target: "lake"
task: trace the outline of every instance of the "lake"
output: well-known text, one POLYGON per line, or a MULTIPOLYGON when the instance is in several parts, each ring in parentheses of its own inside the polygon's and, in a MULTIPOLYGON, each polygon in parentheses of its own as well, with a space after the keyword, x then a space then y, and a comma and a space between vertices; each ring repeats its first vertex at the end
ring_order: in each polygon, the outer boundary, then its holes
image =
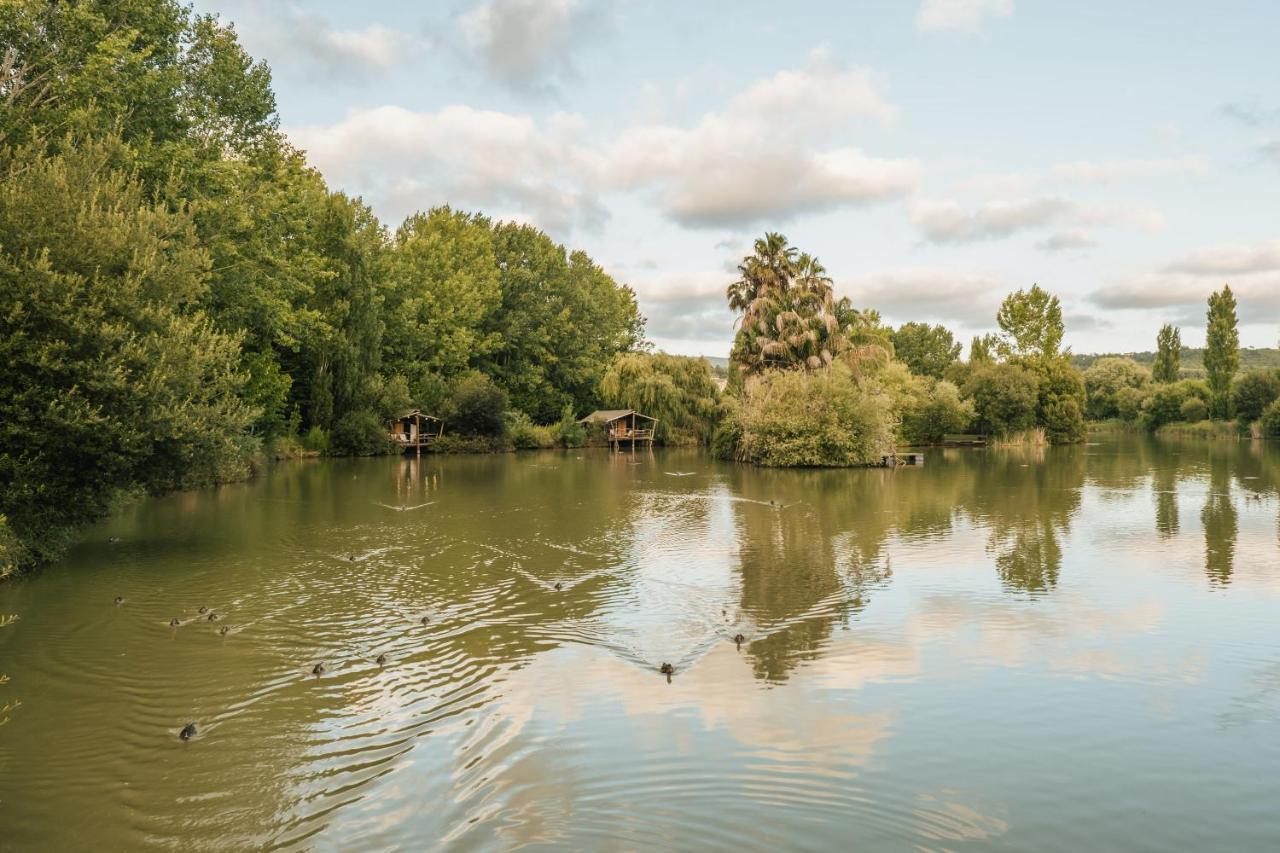
POLYGON ((22 701, 0 733, 0 850, 144 849, 487 850, 519 847, 729 849, 1270 850, 1280 841, 1280 445, 1118 437, 1078 447, 929 450, 925 466, 889 470, 771 471, 716 462, 693 450, 609 454, 597 449, 495 456, 286 462, 255 482, 137 502, 90 532, 66 559, 32 578, 0 585, 0 611, 20 618, 0 633, 0 700, 22 701))

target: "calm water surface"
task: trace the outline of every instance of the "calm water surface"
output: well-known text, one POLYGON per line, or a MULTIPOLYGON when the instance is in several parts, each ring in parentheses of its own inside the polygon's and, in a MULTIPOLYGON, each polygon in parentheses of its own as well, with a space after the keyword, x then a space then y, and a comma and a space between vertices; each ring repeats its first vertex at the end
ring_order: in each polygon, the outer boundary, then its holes
POLYGON ((0 634, 0 698, 23 702, 0 732, 0 848, 10 850, 152 849, 483 850, 519 847, 805 849, 1277 850, 1280 836, 1280 446, 1243 443, 1154 443, 1128 437, 1070 449, 930 452, 926 467, 884 471, 772 471, 718 464, 690 451, 610 455, 602 451, 286 464, 258 482, 139 503, 95 530, 65 561, 32 579, 0 586, 0 611, 21 617, 0 634), (188 720, 200 727, 190 743, 176 737, 188 720))

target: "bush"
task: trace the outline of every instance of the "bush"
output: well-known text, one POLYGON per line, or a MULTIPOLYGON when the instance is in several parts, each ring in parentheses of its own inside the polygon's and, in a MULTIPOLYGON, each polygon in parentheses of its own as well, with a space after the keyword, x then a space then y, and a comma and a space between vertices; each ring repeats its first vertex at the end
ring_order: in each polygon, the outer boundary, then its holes
POLYGON ((972 428, 977 433, 1000 437, 1036 426, 1036 416, 1039 397, 1039 383, 1035 375, 1022 367, 1011 364, 992 364, 979 367, 973 371, 964 388, 964 397, 972 403, 975 413, 972 428))
POLYGON ((508 437, 480 436, 467 436, 452 434, 446 434, 436 439, 431 446, 433 452, 447 454, 479 454, 509 452, 513 449, 508 437))
POLYGON ((353 411, 342 416, 335 425, 331 437, 331 451, 336 455, 370 456, 390 453, 394 446, 388 435, 387 427, 375 413, 367 411, 353 411))
POLYGON ((575 417, 572 408, 566 407, 562 412, 562 417, 558 424, 552 429, 554 438, 565 447, 574 448, 583 446, 587 439, 587 431, 583 424, 579 423, 575 417))
POLYGON ((1268 370, 1253 370, 1238 379, 1233 387, 1232 394, 1233 407, 1238 420, 1243 423, 1251 422, 1261 417, 1264 410, 1280 397, 1280 373, 1268 370))
POLYGON ((892 404, 886 395, 872 395, 857 384, 848 368, 839 363, 814 372, 792 371, 772 371, 747 382, 737 416, 742 431, 734 455, 740 460, 768 466, 804 467, 861 465, 879 462, 881 457, 894 449, 892 404))
POLYGON ((940 442, 946 434, 964 432, 974 417, 974 407, 970 402, 962 400, 956 386, 944 380, 934 383, 926 396, 903 410, 900 432, 902 438, 909 444, 927 444, 940 442))
POLYGON ((1192 396, 1187 398, 1181 403, 1180 410, 1180 419, 1185 422, 1190 423, 1195 423, 1204 420, 1208 417, 1208 408, 1205 402, 1196 397, 1192 396))
POLYGON ((1263 412, 1259 420, 1259 423, 1263 437, 1274 439, 1280 439, 1280 399, 1271 403, 1263 412))
POLYGON ((1131 413, 1130 419, 1137 416, 1138 410, 1127 403, 1151 383, 1151 373, 1147 368, 1128 358, 1110 357, 1098 359, 1082 374, 1087 395, 1086 415, 1093 420, 1102 420, 1115 417, 1125 418, 1123 410, 1131 413))
POLYGON ((507 423, 505 415, 508 407, 508 397, 505 391, 496 386, 487 375, 474 371, 464 375, 455 382, 448 408, 447 421, 452 432, 460 435, 498 437, 504 437, 507 423))
POLYGON ((1207 405, 1209 395, 1207 386, 1202 380, 1183 380, 1176 383, 1155 386, 1143 405, 1142 419, 1144 426, 1153 433, 1165 424, 1185 420, 1182 409, 1183 403, 1189 399, 1195 399, 1207 405))
POLYGON ((1150 392, 1150 386, 1141 389, 1135 388, 1121 388, 1114 396, 1114 402, 1117 418, 1130 423, 1138 421, 1141 417, 1143 405, 1150 392))
POLYGON ((533 424, 529 417, 521 411, 508 412, 507 419, 507 436, 515 449, 545 449, 557 446, 558 442, 557 428, 552 426, 540 426, 533 424))
POLYGON ((1075 443, 1084 439, 1086 432, 1084 416, 1086 404, 1085 384, 1082 374, 1064 358, 1030 360, 1027 365, 1038 377, 1037 424, 1044 429, 1051 444, 1075 443))
POLYGON ((313 426, 302 439, 302 445, 305 450, 319 453, 322 455, 328 455, 330 448, 330 437, 328 432, 319 426, 313 426))

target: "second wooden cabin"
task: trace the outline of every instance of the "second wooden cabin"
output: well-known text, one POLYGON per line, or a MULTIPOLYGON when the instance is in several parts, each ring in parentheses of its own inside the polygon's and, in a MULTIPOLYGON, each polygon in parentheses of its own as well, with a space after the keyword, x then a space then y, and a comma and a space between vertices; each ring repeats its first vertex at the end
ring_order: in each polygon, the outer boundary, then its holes
POLYGON ((657 419, 632 410, 598 410, 579 420, 579 423, 590 425, 603 424, 610 449, 629 443, 633 449, 637 443, 653 445, 657 419))

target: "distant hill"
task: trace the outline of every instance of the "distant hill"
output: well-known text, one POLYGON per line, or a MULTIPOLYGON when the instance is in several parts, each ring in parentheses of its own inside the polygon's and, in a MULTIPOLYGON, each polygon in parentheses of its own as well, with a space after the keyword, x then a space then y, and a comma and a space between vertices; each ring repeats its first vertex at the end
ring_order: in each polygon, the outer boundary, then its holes
MULTIPOLYGON (((1250 347, 1240 349, 1240 371, 1245 372, 1256 369, 1280 369, 1280 349, 1272 348, 1256 348, 1250 347)), ((1100 358, 1111 357, 1127 357, 1149 367, 1154 363, 1155 352, 1145 351, 1143 352, 1088 354, 1073 354, 1072 363, 1080 369, 1086 369, 1100 358)), ((1181 374, 1188 378, 1202 378, 1205 374, 1203 367, 1203 349, 1183 347, 1181 351, 1181 374)))

